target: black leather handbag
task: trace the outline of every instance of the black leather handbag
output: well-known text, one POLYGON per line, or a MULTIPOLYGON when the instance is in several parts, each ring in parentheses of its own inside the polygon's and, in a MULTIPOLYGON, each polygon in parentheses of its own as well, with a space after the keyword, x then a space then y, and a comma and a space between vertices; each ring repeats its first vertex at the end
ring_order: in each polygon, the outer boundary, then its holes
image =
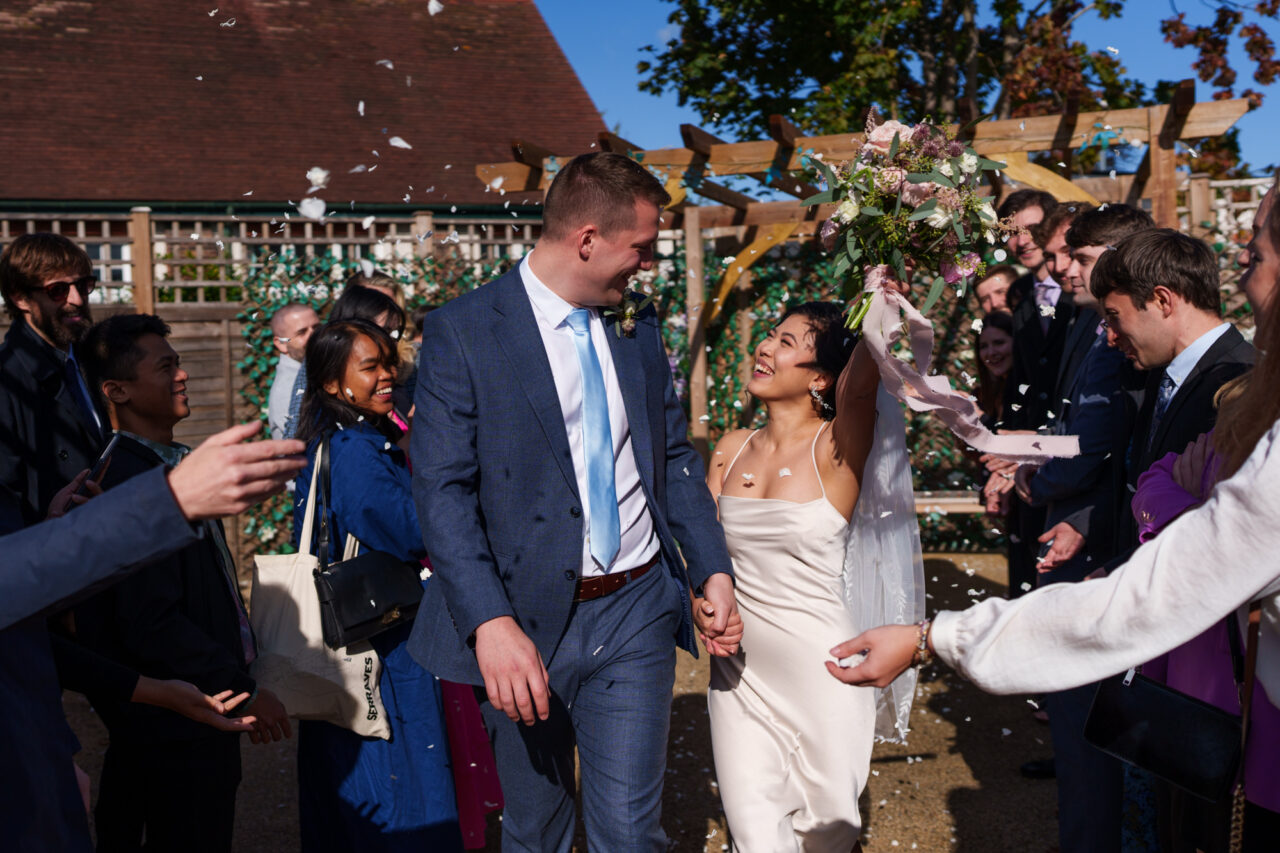
POLYGON ((320 604, 323 638, 326 645, 335 650, 366 640, 414 616, 423 594, 420 578, 421 565, 381 551, 358 553, 359 543, 349 534, 344 549, 344 560, 328 563, 330 539, 327 508, 330 499, 329 464, 329 435, 325 434, 315 475, 318 479, 319 529, 317 548, 318 567, 313 574, 320 604))
MULTIPOLYGON (((1192 794, 1214 803, 1229 801, 1238 778, 1241 763, 1243 734, 1241 717, 1180 692, 1131 670, 1100 682, 1084 727, 1084 740, 1115 758, 1143 769, 1192 794)), ((1227 623, 1237 686, 1250 686, 1253 672, 1245 673, 1244 657, 1240 654, 1238 621, 1232 613, 1227 623)), ((1252 629, 1249 639, 1252 654, 1256 656, 1257 631, 1252 629)))

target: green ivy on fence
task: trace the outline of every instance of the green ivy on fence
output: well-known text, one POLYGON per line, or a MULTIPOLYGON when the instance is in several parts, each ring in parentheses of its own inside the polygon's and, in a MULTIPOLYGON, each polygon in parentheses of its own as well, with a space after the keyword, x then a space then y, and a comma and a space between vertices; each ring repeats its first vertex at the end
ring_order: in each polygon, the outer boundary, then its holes
MULTIPOLYGON (((730 295, 731 304, 706 331, 708 390, 707 426, 713 442, 730 429, 761 425, 764 412, 745 392, 743 361, 790 304, 835 297, 843 281, 834 271, 835 262, 812 244, 779 246, 751 267, 750 282, 730 295)), ((247 380, 240 394, 265 423, 269 390, 277 359, 269 326, 271 314, 289 301, 305 302, 325 316, 344 280, 361 265, 356 261, 325 256, 310 258, 284 253, 274 257, 243 284, 244 310, 239 316, 249 354, 237 365, 247 380)), ((978 488, 984 479, 976 459, 935 417, 908 414, 907 441, 913 465, 913 480, 916 490, 946 491, 978 488)), ((636 287, 654 296, 678 394, 689 413, 688 379, 691 368, 686 313, 685 258, 681 247, 673 255, 659 258, 654 271, 641 275, 636 287)), ((406 308, 441 304, 500 275, 511 262, 478 264, 450 257, 398 260, 384 270, 405 284, 406 308)), ((933 369, 949 376, 956 387, 965 391, 976 374, 974 320, 980 315, 975 300, 968 293, 962 299, 937 304, 930 313, 936 329, 933 369)), ((979 514, 947 515, 934 511, 921 515, 922 545, 928 551, 974 551, 998 548, 1006 541, 1000 522, 979 514)), ((285 494, 250 511, 245 533, 264 550, 287 550, 293 497, 285 494)), ((719 258, 706 254, 702 279, 709 284, 719 280, 732 258, 719 258)), ((1235 243, 1223 241, 1214 246, 1226 271, 1234 266, 1235 243)), ((1228 319, 1248 325, 1248 307, 1225 306, 1228 319)))

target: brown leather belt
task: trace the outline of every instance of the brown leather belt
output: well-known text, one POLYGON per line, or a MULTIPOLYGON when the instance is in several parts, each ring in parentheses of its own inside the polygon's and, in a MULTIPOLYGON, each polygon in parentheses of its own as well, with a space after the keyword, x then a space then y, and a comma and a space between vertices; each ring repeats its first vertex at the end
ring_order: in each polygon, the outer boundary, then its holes
POLYGON ((658 561, 661 552, 659 551, 645 565, 622 572, 616 572, 601 576, 579 579, 575 586, 575 601, 586 601, 596 599, 612 593, 621 588, 629 582, 637 580, 649 571, 658 561))

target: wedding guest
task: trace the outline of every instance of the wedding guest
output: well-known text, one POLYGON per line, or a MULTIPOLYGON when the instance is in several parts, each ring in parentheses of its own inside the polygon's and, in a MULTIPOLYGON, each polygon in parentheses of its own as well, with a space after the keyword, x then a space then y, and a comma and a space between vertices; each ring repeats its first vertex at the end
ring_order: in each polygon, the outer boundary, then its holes
MULTIPOLYGON (((270 691, 258 688, 247 670, 257 653, 237 580, 237 572, 219 521, 206 521, 201 539, 89 599, 75 609, 76 637, 86 646, 147 676, 188 680, 207 694, 229 689, 251 694, 241 709, 258 717, 253 740, 259 742, 291 736, 287 711, 270 691)), ((98 851, 137 850, 145 843, 161 849, 229 851, 232 845, 236 792, 240 779, 239 733, 217 731, 165 710, 146 707, 95 692, 89 696, 110 734, 95 815, 98 851)), ((176 466, 191 450, 173 440, 173 428, 190 413, 186 390, 187 375, 168 339, 169 327, 155 315, 125 314, 111 317, 92 328, 83 343, 83 357, 90 384, 103 401, 119 440, 101 484, 109 499, 112 488, 151 469, 176 466)))
MULTIPOLYGON (((0 549, 6 556, 0 567, 0 694, 8 698, 0 724, 0 763, 6 774, 5 796, 0 798, 0 820, 7 849, 25 853, 42 853, 52 850, 86 853, 93 848, 71 757, 80 747, 66 722, 45 617, 198 540, 199 521, 239 513, 278 491, 301 465, 301 443, 272 441, 241 444, 261 429, 257 422, 232 428, 210 438, 171 471, 151 470, 120 486, 109 499, 94 499, 75 511, 23 529, 20 498, 0 486, 0 549)), ((224 713, 224 704, 201 702, 165 705, 213 724, 202 712, 224 713)), ((53 499, 61 507, 89 474, 87 468, 53 499)), ((149 702, 135 689, 133 699, 149 702)))
POLYGON ((1149 371, 1140 409, 1126 394, 1113 434, 1112 456, 1124 464, 1113 465, 1113 488, 1117 554, 1126 554, 1137 545, 1137 527, 1132 519, 1130 500, 1139 476, 1164 454, 1183 450, 1193 439, 1213 428, 1216 413, 1211 401, 1223 384, 1247 371, 1255 363, 1256 351, 1220 314, 1219 273, 1216 258, 1203 242, 1169 229, 1147 229, 1116 243, 1115 273, 1092 281, 1092 291, 1104 309, 1109 344, 1121 350, 1135 366, 1149 371))
MULTIPOLYGON (((1184 512, 1205 501, 1217 481, 1222 458, 1212 449, 1211 433, 1200 436, 1185 452, 1167 454, 1139 477, 1131 506, 1141 542, 1147 542, 1184 512)), ((1230 619, 1223 621, 1144 668, 1144 674, 1157 676, 1163 671, 1163 681, 1179 691, 1233 713, 1241 712, 1233 660, 1230 619)), ((1230 807, 1189 796, 1173 786, 1159 785, 1163 849, 1198 849, 1213 853, 1229 850, 1230 807)), ((1252 725, 1246 749, 1246 790, 1249 801, 1272 812, 1280 812, 1280 786, 1274 773, 1265 770, 1280 750, 1280 711, 1263 690, 1255 692, 1252 705, 1252 725)), ((1262 200, 1255 219, 1252 240, 1238 258, 1244 272, 1240 285, 1253 305, 1268 306, 1276 290, 1280 262, 1280 218, 1272 217, 1276 194, 1274 185, 1262 200)), ((1248 374, 1223 386, 1214 402, 1219 408, 1240 394, 1248 380, 1248 374)), ((1265 306, 1254 315, 1259 327, 1266 322, 1268 314, 1265 306)))
POLYGON ((290 396, 304 356, 306 343, 320 323, 319 317, 311 307, 302 303, 292 302, 283 306, 274 313, 270 322, 273 338, 273 343, 278 354, 277 368, 269 392, 268 423, 272 438, 283 438, 289 410, 290 396))
POLYGON ((53 495, 82 470, 91 467, 104 443, 106 418, 95 404, 80 369, 76 346, 92 324, 88 298, 97 285, 87 253, 65 236, 48 232, 16 236, 0 255, 0 294, 12 322, 0 352, 0 482, 20 498, 24 523, 31 524, 43 519, 53 495))
MULTIPOLYGON (((1070 288, 1079 312, 1068 338, 1068 351, 1084 348, 1084 357, 1060 391, 1068 401, 1055 424, 1054 434, 1079 436, 1080 452, 1076 457, 1054 459, 1041 467, 1020 465, 1016 477, 1018 497, 1028 504, 1046 510, 1045 530, 1037 538, 1041 551, 1037 585, 1079 581, 1112 556, 1109 513, 1112 505, 1110 466, 1112 435, 1119 416, 1119 383, 1125 357, 1109 346, 1089 288, 1091 279, 1108 275, 1107 264, 1118 256, 1106 248, 1131 234, 1154 226, 1146 212, 1119 203, 1081 212, 1065 233, 1071 256, 1063 275, 1064 286, 1070 288)), ((1053 739, 1058 795, 1059 844, 1062 850, 1108 850, 1121 848, 1125 774, 1119 761, 1083 743, 1083 728, 1097 685, 1091 684, 1043 697, 1053 739)))
POLYGON ((976 395, 978 406, 983 413, 982 420, 987 429, 994 429, 1000 425, 1003 414, 1004 388, 1007 377, 1012 366, 1012 319, 1010 314, 1004 311, 994 311, 983 316, 977 351, 977 380, 976 395))
POLYGON ((1020 277, 1017 268, 1008 264, 998 264, 987 268, 985 274, 973 288, 982 312, 988 314, 998 311, 1008 313, 1011 308, 1008 297, 1011 285, 1020 277))
MULTIPOLYGON (((326 721, 299 722, 298 775, 302 850, 306 852, 360 850, 405 851, 462 849, 438 680, 410 657, 406 645, 413 624, 411 619, 374 636, 371 641, 381 660, 380 691, 392 729, 390 740, 366 738, 326 721)), ((307 348, 308 375, 298 436, 308 445, 308 462, 295 483, 294 537, 299 536, 317 448, 329 436, 330 493, 327 503, 331 561, 339 561, 348 532, 356 537, 364 550, 381 551, 405 560, 420 561, 427 555, 414 509, 406 457, 398 445, 400 430, 388 417, 392 411, 391 391, 399 360, 394 342, 381 326, 359 319, 331 321, 315 333, 307 348)), ((390 303, 381 293, 366 292, 390 303)))
POLYGON ((1011 310, 1031 296, 1037 283, 1045 280, 1049 277, 1044 265, 1044 256, 1041 248, 1035 241, 1031 230, 1056 208, 1058 201, 1048 192, 1028 188, 1013 192, 1003 199, 997 209, 999 220, 1010 222, 1016 229, 1005 238, 1005 246, 1014 261, 1026 269, 1026 273, 1012 282, 1006 296, 1006 302, 1011 310))
MULTIPOLYGON (((1014 216, 1015 223, 1040 204, 1045 214, 1029 228, 1034 253, 1016 233, 1012 238, 1022 258, 1034 261, 1032 292, 1013 309, 1013 364, 1005 386, 1002 430, 1015 432, 1048 431, 1061 408, 1060 378, 1068 336, 1078 343, 1078 336, 1071 336, 1076 316, 1071 293, 1064 293, 1060 283, 1067 264, 1065 233, 1083 205, 1073 204, 1050 204, 1039 195, 1028 196, 1025 205, 1014 216)), ((1037 537, 1044 531, 1045 510, 1030 506, 1013 495, 1007 500, 1006 524, 1010 534, 1009 559, 1009 596, 1016 597, 1034 586, 1036 578, 1037 537)), ((986 454, 979 458, 991 473, 984 491, 988 496, 1011 493, 1016 466, 986 454)), ((1081 349, 1077 343, 1066 360, 1075 363, 1081 349)), ((1047 775, 1046 769, 1029 768, 1036 777, 1047 775)), ((1016 192, 1002 207, 1014 199, 1016 192)))
MULTIPOLYGON (((381 327, 398 343, 403 333, 405 320, 404 312, 388 293, 387 286, 367 287, 361 282, 386 280, 394 284, 394 279, 379 273, 373 279, 360 273, 348 278, 346 287, 330 312, 327 323, 356 319, 369 321, 381 327)), ((299 417, 304 393, 307 386, 307 372, 304 358, 293 384, 285 430, 286 437, 293 438, 299 430, 299 417)))
MULTIPOLYGON (((755 349, 755 369, 747 390, 765 404, 769 420, 761 430, 735 430, 719 440, 706 479, 716 499, 733 565, 743 635, 710 642, 742 646, 730 657, 712 657, 708 703, 717 780, 735 849, 748 853, 788 850, 845 852, 855 848, 863 825, 857 801, 867 781, 874 738, 905 741, 915 680, 900 682, 890 694, 848 690, 828 680, 817 668, 821 637, 844 638, 857 625, 876 624, 896 614, 873 603, 907 601, 903 622, 924 614, 923 575, 900 406, 881 387, 875 360, 844 329, 842 307, 832 303, 807 303, 791 308, 755 349), (895 710, 878 720, 878 706, 895 710), (896 537, 898 550, 882 547, 896 537)), ((704 620, 702 600, 693 601, 694 614, 704 620)))

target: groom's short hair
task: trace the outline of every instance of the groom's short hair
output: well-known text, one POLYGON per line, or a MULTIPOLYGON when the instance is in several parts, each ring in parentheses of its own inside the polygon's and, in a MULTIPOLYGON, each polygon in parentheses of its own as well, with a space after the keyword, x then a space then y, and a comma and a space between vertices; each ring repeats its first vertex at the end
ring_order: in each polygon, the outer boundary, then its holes
POLYGON ((565 238, 581 225, 592 224, 605 236, 635 225, 634 204, 636 200, 647 200, 662 210, 670 201, 670 196, 659 181, 645 168, 627 156, 614 153, 598 152, 577 156, 559 171, 547 193, 543 207, 543 235, 553 240, 565 238))
POLYGON ((1127 295, 1138 309, 1145 309, 1156 286, 1164 286, 1197 309, 1216 316, 1220 314, 1219 267, 1213 252, 1200 240, 1169 228, 1150 228, 1133 233, 1119 241, 1114 250, 1103 254, 1109 261, 1101 271, 1096 265, 1089 286, 1099 302, 1114 291, 1127 295))

